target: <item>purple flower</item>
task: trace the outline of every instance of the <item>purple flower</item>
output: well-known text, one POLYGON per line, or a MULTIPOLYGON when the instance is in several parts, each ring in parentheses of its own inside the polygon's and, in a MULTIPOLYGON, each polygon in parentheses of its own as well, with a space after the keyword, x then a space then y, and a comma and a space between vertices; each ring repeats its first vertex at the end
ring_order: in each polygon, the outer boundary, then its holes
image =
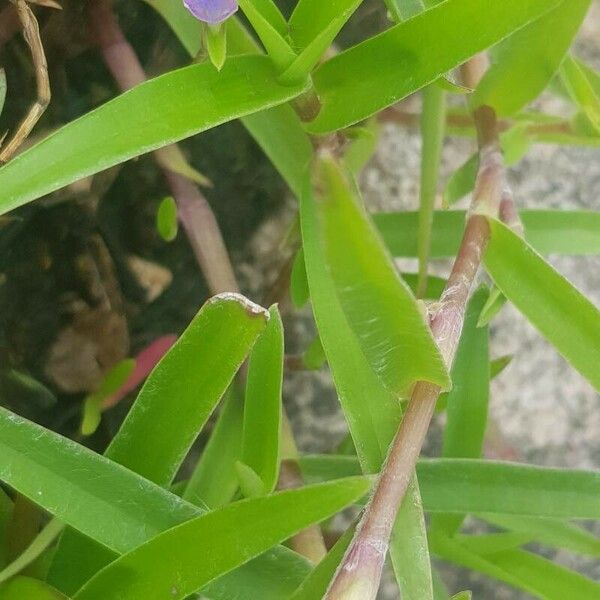
POLYGON ((198 19, 212 25, 218 24, 225 20, 238 10, 238 0, 183 0, 185 7, 198 19))

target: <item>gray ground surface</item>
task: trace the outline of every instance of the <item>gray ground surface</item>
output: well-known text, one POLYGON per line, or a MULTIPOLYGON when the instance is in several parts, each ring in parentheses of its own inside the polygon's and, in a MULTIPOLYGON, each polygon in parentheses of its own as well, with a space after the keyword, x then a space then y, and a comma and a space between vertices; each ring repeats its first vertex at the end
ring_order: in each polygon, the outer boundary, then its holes
MULTIPOLYGON (((493 384, 490 408, 492 420, 505 446, 512 447, 523 461, 537 464, 577 468, 597 468, 600 464, 600 398, 590 385, 538 334, 512 306, 507 306, 492 324, 492 352, 494 356, 513 354, 514 361, 493 384)), ((600 209, 600 149, 540 146, 533 148, 526 158, 510 171, 510 180, 519 206, 527 207, 600 209)), ((417 207, 420 140, 417 132, 386 125, 376 155, 364 171, 362 185, 366 203, 373 210, 402 210, 417 207)), ((346 430, 328 373, 296 373, 287 380, 285 391, 288 407, 300 445, 305 451, 328 451, 340 440, 346 430)), ((600 257, 549 257, 555 266, 600 307, 600 257)), ((463 589, 472 589, 476 599, 505 599, 516 600, 530 597, 505 586, 455 568, 441 568, 450 591, 455 593, 463 589)), ((578 52, 600 69, 600 6, 595 3, 577 44, 578 52)), ((555 560, 600 580, 600 561, 573 556, 565 552, 544 552, 555 560)), ((444 148, 444 173, 448 173, 462 163, 472 150, 472 142, 451 139, 444 148)), ((265 225, 257 236, 256 253, 260 255, 259 264, 273 247, 282 221, 265 225)), ((310 338, 311 326, 307 314, 289 324, 296 333, 291 338, 302 346, 310 338)), ((442 423, 436 422, 431 429, 429 445, 432 450, 437 446, 442 423)), ((380 597, 391 600, 399 597, 393 585, 388 585, 380 597)), ((543 100, 544 110, 562 110, 551 101, 543 100)), ((251 268, 244 273, 246 281, 256 281, 251 268)), ((286 221, 290 213, 286 212, 281 218, 286 221)))

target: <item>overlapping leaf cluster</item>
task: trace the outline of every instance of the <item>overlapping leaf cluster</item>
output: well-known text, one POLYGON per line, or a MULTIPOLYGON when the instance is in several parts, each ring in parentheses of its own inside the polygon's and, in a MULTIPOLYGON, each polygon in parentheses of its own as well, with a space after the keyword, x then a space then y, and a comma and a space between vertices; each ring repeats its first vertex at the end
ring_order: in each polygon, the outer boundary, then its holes
MULTIPOLYGON (((351 453, 298 457, 307 485, 294 490, 275 492, 282 454, 283 325, 277 308, 263 309, 236 295, 222 295, 207 302, 173 348, 152 372, 104 457, 0 408, 0 481, 55 517, 26 553, 36 559, 64 526, 45 578, 18 576, 13 564, 0 574, 2 598, 142 599, 185 598, 199 590, 207 598, 315 599, 322 597, 352 535, 347 532, 317 567, 281 543, 299 531, 366 499, 373 475, 379 471, 402 415, 404 398, 415 381, 429 381, 448 391, 438 407, 448 414, 441 459, 422 459, 396 524, 390 551, 403 599, 448 598, 431 569, 429 553, 509 583, 541 598, 592 598, 600 596, 599 584, 522 548, 531 542, 593 556, 600 555, 600 541, 573 521, 600 519, 600 473, 562 470, 482 460, 492 362, 488 348, 488 328, 479 321, 490 291, 484 286, 472 296, 455 364, 449 373, 428 327, 424 306, 414 295, 415 277, 398 275, 392 256, 418 256, 426 233, 432 258, 455 255, 466 215, 460 211, 435 211, 424 234, 417 213, 366 214, 353 177, 373 147, 374 127, 355 126, 425 86, 449 86, 444 75, 474 55, 491 47, 492 65, 469 99, 471 109, 489 104, 505 122, 504 150, 516 160, 534 142, 600 145, 600 76, 568 51, 590 3, 585 0, 509 0, 482 4, 479 0, 414 1, 386 0, 395 23, 382 33, 323 61, 323 56, 361 2, 357 0, 300 0, 288 21, 270 0, 245 0, 239 3, 261 47, 235 17, 227 22, 228 55, 220 72, 209 63, 193 64, 152 79, 59 129, 0 169, 0 210, 4 213, 91 174, 234 119, 241 119, 298 198, 303 247, 294 267, 292 295, 299 305, 309 298, 319 334, 312 352, 328 365, 349 427, 351 453), (224 396, 217 423, 189 481, 172 488, 175 476, 194 441, 224 396), (548 86, 570 99, 575 109, 573 119, 551 117, 525 108, 548 86), (340 131, 352 141, 344 159, 321 142, 317 153, 310 139, 340 131), (497 527, 501 532, 473 537, 460 533, 466 514, 497 527), (245 359, 249 358, 244 391, 231 384, 245 359), (428 531, 422 513, 433 514, 428 531), (307 117, 306 105, 317 109, 307 117)), ((495 285, 591 384, 600 390, 600 311, 542 258, 541 253, 596 254, 600 251, 600 217, 592 212, 523 211, 525 239, 494 219, 484 264, 495 285)), ((163 17, 192 57, 199 50, 200 27, 177 1, 147 0, 163 17)), ((475 156, 447 183, 447 205, 471 191, 478 162, 475 156)), ((474 135, 467 111, 442 109, 447 134, 474 135)), ((0 535, 14 510, 13 500, 0 489, 0 535)), ((430 277, 424 297, 435 300, 444 282, 430 277)), ((0 71, 0 111, 6 86, 0 71)))

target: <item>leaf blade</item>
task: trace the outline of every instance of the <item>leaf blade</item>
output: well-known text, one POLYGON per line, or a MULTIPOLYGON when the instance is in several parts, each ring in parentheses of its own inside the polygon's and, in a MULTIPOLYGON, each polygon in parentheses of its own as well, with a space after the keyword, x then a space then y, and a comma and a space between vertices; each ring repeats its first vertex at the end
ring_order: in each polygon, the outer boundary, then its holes
POLYGON ((181 599, 198 590, 214 579, 228 572, 313 523, 320 521, 337 512, 367 491, 371 485, 365 478, 359 478, 282 492, 266 497, 239 502, 204 515, 160 535, 131 553, 120 558, 95 577, 76 594, 74 600, 89 600, 102 599, 125 593, 130 600, 154 597, 167 597, 181 599), (210 554, 212 560, 199 563, 197 557, 210 554))
POLYGON ((506 116, 516 113, 541 93, 558 69, 581 24, 590 5, 590 0, 565 0, 540 18, 515 33, 500 44, 493 56, 493 63, 482 79, 471 99, 473 107, 488 105, 494 108, 499 116, 506 116))
POLYGON ((326 133, 355 123, 394 103, 436 79, 462 62, 540 16, 557 4, 557 0, 522 0, 490 4, 485 13, 481 12, 478 0, 452 0, 442 3, 337 56, 320 66, 314 73, 315 88, 322 102, 322 108, 318 116, 307 126, 311 133, 326 133), (474 14, 478 17, 477 36, 472 35, 474 14))
POLYGON ((270 493, 274 490, 279 472, 281 423, 282 415, 282 393, 284 346, 284 334, 282 321, 277 305, 269 309, 270 317, 266 328, 253 349, 249 360, 245 401, 242 446, 242 461, 259 476, 263 484, 265 493, 270 493))
POLYGON ((138 86, 65 126, 16 157, 0 170, 0 184, 3 190, 0 212, 4 213, 73 182, 124 161, 238 117, 280 104, 296 96, 303 91, 305 84, 285 87, 277 83, 274 69, 268 58, 259 56, 241 56, 230 58, 220 73, 210 64, 194 65, 173 71, 138 86))
POLYGON ((485 266, 500 290, 558 350, 596 389, 600 389, 600 373, 597 368, 600 363, 600 311, 582 294, 554 269, 521 238, 500 222, 489 219, 491 238, 484 257, 485 266))
POLYGON ((442 387, 449 386, 449 379, 441 355, 414 297, 405 282, 401 279, 359 200, 357 192, 340 165, 332 157, 322 156, 316 161, 313 184, 319 193, 307 196, 306 203, 313 202, 318 216, 322 249, 326 263, 332 274, 341 306, 369 364, 392 393, 400 396, 416 381, 426 380, 442 387))

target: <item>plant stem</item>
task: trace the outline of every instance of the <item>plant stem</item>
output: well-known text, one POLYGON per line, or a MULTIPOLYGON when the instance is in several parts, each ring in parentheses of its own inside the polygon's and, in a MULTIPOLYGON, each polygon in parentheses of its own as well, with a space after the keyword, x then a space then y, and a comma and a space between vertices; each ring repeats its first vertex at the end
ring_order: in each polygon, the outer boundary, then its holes
MULTIPOLYGON (((157 150, 153 153, 156 158, 178 207, 179 218, 184 228, 201 269, 213 294, 225 292, 237 292, 238 288, 233 269, 216 219, 208 202, 197 186, 188 179, 164 166, 165 158, 175 148, 179 154, 179 149, 174 145, 157 150)), ((92 29, 99 43, 106 64, 121 90, 125 91, 146 81, 147 77, 133 49, 122 33, 108 0, 99 0, 91 5, 90 12, 92 29)))
MULTIPOLYGON (((331 584, 326 596, 328 600, 352 599, 371 600, 376 596, 396 514, 406 494, 440 391, 439 387, 422 380, 416 384, 402 422, 389 450, 388 456, 372 497, 366 508, 355 536, 331 584)), ((438 307, 430 320, 432 332, 448 368, 452 364, 462 329, 468 298, 489 238, 489 230, 486 215, 497 216, 501 199, 506 192, 503 163, 498 137, 497 123, 494 111, 487 106, 475 110, 474 117, 477 128, 480 153, 480 166, 473 199, 460 248, 438 307)), ((479 56, 471 60, 464 71, 468 84, 478 80, 485 67, 485 59, 479 56)))
POLYGON ((423 107, 421 117, 422 150, 421 157, 420 202, 418 238, 418 252, 419 266, 417 290, 417 297, 423 297, 427 288, 428 265, 430 253, 433 218, 445 128, 445 93, 439 85, 432 83, 423 90, 423 107))

